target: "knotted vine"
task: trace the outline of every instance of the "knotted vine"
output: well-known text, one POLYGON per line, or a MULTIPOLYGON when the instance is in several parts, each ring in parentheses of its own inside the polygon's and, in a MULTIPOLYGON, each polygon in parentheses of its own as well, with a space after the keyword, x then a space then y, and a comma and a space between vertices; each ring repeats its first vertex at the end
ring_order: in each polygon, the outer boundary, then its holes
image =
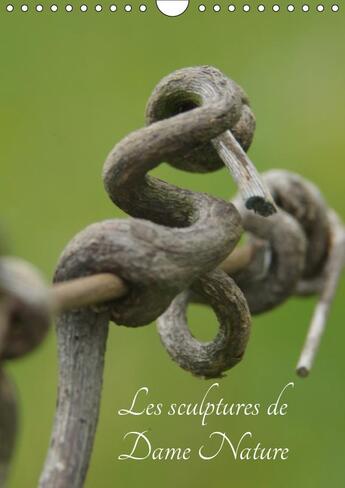
MULTIPOLYGON (((106 159, 103 170, 104 186, 112 202, 130 215, 131 219, 113 219, 93 224, 75 236, 62 253, 54 277, 54 297, 30 268, 2 258, 0 270, 1 291, 11 298, 6 315, 8 324, 1 349, 3 360, 20 356, 38 345, 46 333, 51 313, 58 313, 57 330, 60 369, 57 407, 49 451, 39 484, 41 488, 77 488, 83 485, 89 463, 99 414, 105 351, 109 322, 132 327, 147 325, 156 319, 161 340, 171 357, 183 368, 198 376, 209 378, 221 376, 243 358, 250 333, 251 316, 274 308, 293 295, 319 293, 327 306, 322 309, 325 317, 344 259, 344 229, 340 219, 329 209, 315 186, 299 176, 282 170, 274 170, 260 176, 246 154, 254 135, 255 119, 246 95, 240 87, 215 68, 206 66, 179 70, 164 78, 153 91, 146 108, 147 126, 132 133, 117 144, 106 159), (179 188, 147 174, 164 161, 182 170, 206 173, 226 166, 238 186, 239 194, 230 203, 210 195, 179 188), (219 332, 213 341, 202 343, 192 336, 187 324, 186 311, 189 302, 201 302, 213 307, 219 323, 219 332), (19 273, 23 272, 29 281, 21 287, 19 273), (248 237, 245 245, 237 246, 243 232, 248 237)), ((5 381, 0 381, 0 434, 9 411, 5 381)), ((10 449, 0 455, 8 464, 10 449)), ((309 364, 313 354, 308 350, 309 364)))

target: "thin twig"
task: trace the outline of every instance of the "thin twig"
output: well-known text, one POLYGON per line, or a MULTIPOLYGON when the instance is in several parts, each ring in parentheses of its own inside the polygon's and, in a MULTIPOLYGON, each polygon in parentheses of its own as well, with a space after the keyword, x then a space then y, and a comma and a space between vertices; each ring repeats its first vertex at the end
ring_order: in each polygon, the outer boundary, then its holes
MULTIPOLYGON (((107 273, 102 273, 54 284, 51 290, 52 304, 52 313, 57 314, 66 311, 102 303, 108 301, 123 297, 128 291, 128 287, 121 278, 113 274, 107 273)), ((253 246, 249 245, 245 245, 235 249, 223 262, 220 267, 229 274, 236 272, 241 269, 245 268, 251 260, 254 252, 253 246)))
POLYGON ((213 139, 212 142, 222 160, 233 176, 243 197, 246 206, 249 210, 253 210, 262 216, 267 217, 277 212, 277 208, 269 191, 265 184, 264 184, 260 175, 246 153, 229 130, 219 136, 213 139))
POLYGON ((316 356, 320 343, 321 339, 326 327, 326 323, 330 308, 335 295, 338 283, 345 261, 345 230, 342 224, 333 212, 331 216, 333 222, 332 235, 332 239, 329 257, 325 272, 324 285, 317 304, 315 308, 308 333, 296 369, 297 374, 301 377, 305 377, 309 374, 316 356))
POLYGON ((244 244, 243 246, 235 248, 232 253, 230 253, 226 259, 221 263, 220 268, 228 274, 231 275, 240 271, 244 269, 249 265, 252 260, 256 250, 256 246, 252 244, 244 244))

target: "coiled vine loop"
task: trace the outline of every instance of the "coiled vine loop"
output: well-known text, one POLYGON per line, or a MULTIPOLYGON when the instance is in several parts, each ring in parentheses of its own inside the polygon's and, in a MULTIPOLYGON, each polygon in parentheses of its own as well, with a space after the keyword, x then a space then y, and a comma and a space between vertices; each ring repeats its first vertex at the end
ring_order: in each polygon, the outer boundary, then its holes
POLYGON ((335 212, 329 208, 316 187, 298 175, 282 170, 272 170, 260 176, 246 153, 252 141, 255 128, 255 118, 243 89, 212 66, 203 66, 178 70, 162 79, 153 91, 146 108, 147 126, 130 134, 116 145, 106 159, 103 170, 104 187, 112 201, 131 216, 128 220, 112 219, 90 225, 73 238, 60 257, 51 290, 45 285, 39 273, 28 263, 14 258, 0 257, 0 438, 7 440, 0 445, 0 486, 4 484, 16 434, 16 401, 13 389, 1 367, 4 360, 20 357, 36 348, 46 336, 52 314, 56 314, 60 369, 57 407, 49 451, 40 481, 40 488, 78 488, 83 485, 91 454, 98 418, 109 321, 132 327, 144 326, 156 319, 160 338, 172 359, 192 374, 206 378, 220 377, 243 358, 250 334, 251 316, 274 308, 293 295, 320 294, 297 370, 301 376, 306 376, 312 364, 345 258, 345 233, 343 224, 335 212), (238 186, 238 194, 230 203, 209 195, 180 188, 148 175, 162 161, 182 170, 205 173, 226 166, 238 186), (187 321, 187 305, 193 301, 205 303, 213 308, 219 322, 219 330, 213 341, 201 342, 191 335, 187 321), (236 247, 243 232, 247 239, 243 246, 236 247))
POLYGON ((196 375, 208 378, 221 376, 240 361, 244 354, 250 331, 250 315, 271 309, 302 289, 316 290, 316 282, 327 282, 324 273, 332 260, 331 242, 343 245, 344 230, 341 226, 341 239, 332 239, 332 227, 335 221, 319 194, 312 185, 296 175, 280 171, 269 172, 261 178, 246 154, 252 140, 255 122, 247 97, 241 88, 215 68, 205 66, 180 70, 164 78, 153 91, 146 108, 147 126, 130 134, 115 146, 107 158, 102 172, 105 189, 113 202, 133 218, 125 220, 108 220, 91 225, 71 240, 61 257, 53 280, 59 282, 99 273, 109 273, 119 276, 128 291, 125 295, 96 307, 76 309, 58 316, 57 326, 60 366, 58 401, 50 447, 40 482, 40 488, 79 488, 83 483, 89 462, 98 418, 105 350, 109 321, 132 327, 142 326, 158 318, 158 329, 161 339, 169 354, 180 366, 196 375), (209 172, 226 165, 237 184, 240 195, 232 202, 227 202, 209 195, 182 189, 147 174, 163 161, 186 171, 209 172), (221 325, 214 341, 203 343, 192 336, 187 324, 186 311, 188 303, 193 300, 209 303, 213 308, 221 325), (244 231, 248 232, 248 240, 241 266, 229 270, 225 264, 244 231))
MULTIPOLYGON (((329 268, 332 264, 332 256, 339 253, 338 248, 344 255, 344 231, 339 219, 334 212, 329 210, 320 193, 314 185, 297 174, 281 170, 272 170, 262 175, 263 179, 271 193, 279 210, 268 219, 249 211, 245 206, 239 194, 233 202, 241 215, 244 228, 248 235, 249 245, 252 249, 251 258, 241 270, 232 272, 231 276, 244 294, 251 313, 258 314, 272 309, 294 294, 309 294, 323 291, 329 281, 329 268)), ((188 301, 208 303, 210 298, 204 293, 199 281, 194 284, 189 292, 185 292, 178 296, 158 321, 157 326, 161 340, 171 357, 182 367, 194 373, 212 377, 217 359, 222 353, 222 349, 218 350, 215 343, 199 344, 191 335, 186 326, 185 317, 186 306, 188 301), (208 365, 205 357, 211 359, 212 366, 208 365)), ((303 375, 307 374, 303 365, 301 369, 303 375)), ((230 343, 226 351, 232 350, 230 343)), ((228 283, 227 290, 232 289, 228 283)), ((342 261, 338 259, 341 267, 342 261)))
POLYGON ((104 348, 109 319, 127 326, 145 325, 159 317, 179 293, 193 285, 206 296, 217 313, 221 327, 216 339, 206 347, 194 340, 196 358, 189 365, 181 359, 181 364, 196 374, 208 377, 220 375, 242 358, 249 335, 250 317, 245 298, 235 283, 222 271, 213 271, 235 247, 242 233, 241 217, 233 204, 208 195, 181 189, 146 174, 164 160, 188 170, 209 171, 218 168, 223 160, 230 168, 248 207, 266 216, 276 211, 272 199, 252 164, 245 156, 244 150, 249 147, 254 129, 254 119, 243 91, 216 69, 209 67, 184 69, 163 80, 154 91, 147 108, 149 126, 132 133, 115 146, 105 162, 103 173, 105 187, 113 202, 134 218, 129 220, 110 220, 91 225, 75 237, 63 252, 55 274, 55 282, 101 272, 114 273, 124 280, 129 290, 125 297, 110 303, 95 312, 76 311, 60 315, 57 324, 60 360, 60 380, 58 404, 50 449, 40 483, 40 487, 80 486, 85 475, 98 417, 100 390, 88 388, 91 370, 95 371, 100 385, 104 358, 104 348), (75 438, 83 439, 82 448, 70 460, 75 438), (97 332, 92 325, 96 320, 97 332))
POLYGON ((270 242, 265 256, 261 255, 258 263, 256 256, 244 271, 232 275, 246 296, 250 309, 253 314, 264 312, 280 304, 290 296, 297 292, 300 282, 307 282, 320 274, 325 266, 329 252, 331 225, 327 207, 320 193, 314 185, 297 174, 281 170, 272 170, 262 175, 279 209, 278 215, 264 221, 260 216, 253 216, 242 208, 240 197, 234 202, 243 217, 243 223, 245 230, 249 232, 252 240, 263 239, 270 242))

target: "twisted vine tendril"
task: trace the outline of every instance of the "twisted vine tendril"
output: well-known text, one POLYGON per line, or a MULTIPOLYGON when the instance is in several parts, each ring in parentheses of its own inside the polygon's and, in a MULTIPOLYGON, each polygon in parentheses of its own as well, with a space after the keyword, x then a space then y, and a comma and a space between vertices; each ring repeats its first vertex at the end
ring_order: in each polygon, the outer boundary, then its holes
MULTIPOLYGON (((213 139, 234 128, 240 142, 247 148, 250 144, 254 125, 253 118, 241 89, 214 68, 203 67, 181 70, 163 80, 153 92, 147 107, 148 126, 129 135, 114 147, 104 165, 103 176, 105 187, 113 202, 132 216, 135 220, 111 220, 92 225, 75 237, 65 250, 60 260, 55 277, 56 281, 68 280, 87 274, 110 272, 120 276, 128 285, 129 293, 123 298, 107 305, 102 314, 79 312, 65 314, 58 319, 57 326, 60 355, 60 392, 51 446, 40 483, 42 487, 52 487, 63 478, 66 486, 80 486, 86 472, 98 416, 100 394, 87 387, 92 367, 93 380, 101 384, 105 340, 109 319, 128 326, 146 325, 160 316, 179 293, 187 289, 202 276, 205 281, 199 281, 200 289, 215 307, 221 324, 220 332, 210 348, 196 342, 194 352, 201 352, 196 364, 190 353, 187 359, 194 373, 208 377, 221 375, 223 371, 235 365, 243 355, 250 328, 250 317, 245 298, 233 280, 222 271, 212 272, 235 247, 242 233, 241 218, 234 205, 208 195, 184 190, 147 175, 148 171, 165 160, 185 169, 198 170, 195 161, 206 153, 215 168, 220 165, 220 159, 212 144, 213 139), (71 458, 70 453, 75 440, 85 435, 84 449, 71 458), (99 323, 96 331, 94 325, 96 319, 99 323)), ((254 167, 249 163, 233 175, 240 181, 244 178, 244 197, 247 205, 266 216, 276 211, 271 198, 254 167), (250 175, 255 175, 256 186, 250 190, 250 175)))
MULTIPOLYGON (((154 89, 146 108, 147 126, 132 133, 116 145, 107 158, 102 172, 106 191, 113 202, 133 218, 125 220, 114 219, 92 224, 72 239, 61 256, 55 273, 53 290, 49 290, 34 269, 23 262, 9 258, 0 259, 0 356, 2 360, 19 357, 35 348, 44 339, 52 313, 58 313, 57 328, 60 369, 57 407, 49 451, 39 484, 41 488, 77 488, 83 485, 89 463, 98 419, 108 325, 110 321, 131 327, 142 326, 156 320, 161 340, 171 357, 183 368, 198 376, 209 378, 221 376, 242 359, 249 337, 252 314, 262 313, 276 307, 292 295, 320 294, 320 299, 298 367, 300 375, 306 375, 310 369, 344 260, 345 236, 343 224, 334 212, 329 209, 315 186, 298 175, 280 170, 270 171, 260 176, 246 154, 254 136, 255 120, 247 96, 239 86, 215 68, 205 66, 179 70, 164 78, 154 89), (239 193, 231 203, 206 194, 189 191, 152 177, 147 173, 164 161, 182 170, 206 173, 226 166, 238 186, 239 193), (214 340, 204 343, 193 337, 188 327, 186 313, 188 303, 194 301, 211 305, 221 326, 214 340), (244 231, 248 241, 241 247, 235 247, 244 231)), ((0 429, 9 439, 6 449, 0 450, 0 483, 6 472, 15 436, 15 401, 5 377, 0 376, 0 429), (12 430, 8 430, 7 422, 11 415, 12 430)))

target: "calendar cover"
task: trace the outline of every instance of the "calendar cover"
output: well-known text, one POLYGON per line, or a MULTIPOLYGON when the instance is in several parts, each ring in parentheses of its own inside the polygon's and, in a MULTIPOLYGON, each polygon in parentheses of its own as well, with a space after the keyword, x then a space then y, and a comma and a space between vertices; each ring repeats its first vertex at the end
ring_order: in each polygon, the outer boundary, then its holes
POLYGON ((345 28, 343 3, 335 0, 241 2, 178 0, 99 2, 7 1, 0 2, 0 132, 1 136, 0 303, 0 486, 12 488, 156 488, 207 488, 211 486, 324 488, 345 486, 343 437, 345 432, 343 263, 345 258, 344 139, 345 28))

